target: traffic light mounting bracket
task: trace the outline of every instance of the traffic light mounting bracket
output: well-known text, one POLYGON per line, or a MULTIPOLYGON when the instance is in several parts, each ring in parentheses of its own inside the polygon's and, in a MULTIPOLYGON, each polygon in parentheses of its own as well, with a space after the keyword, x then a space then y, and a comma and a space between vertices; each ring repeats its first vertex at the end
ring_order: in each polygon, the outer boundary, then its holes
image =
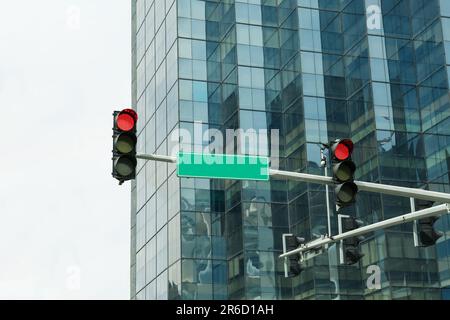
MULTIPOLYGON (((299 262, 302 263, 322 254, 327 250, 328 250, 328 244, 325 244, 325 245, 317 247, 311 250, 297 253, 300 255, 299 262)), ((284 259, 284 267, 285 277, 288 279, 289 275, 290 262, 287 255, 284 259)), ((287 237, 291 237, 295 235, 291 234, 283 234, 282 237, 283 253, 287 253, 287 237)), ((309 243, 309 245, 310 245, 314 243, 323 241, 323 240, 327 238, 324 236, 319 237, 321 238, 316 239, 309 243)), ((302 244, 298 247, 302 248, 305 247, 305 244, 302 244)))

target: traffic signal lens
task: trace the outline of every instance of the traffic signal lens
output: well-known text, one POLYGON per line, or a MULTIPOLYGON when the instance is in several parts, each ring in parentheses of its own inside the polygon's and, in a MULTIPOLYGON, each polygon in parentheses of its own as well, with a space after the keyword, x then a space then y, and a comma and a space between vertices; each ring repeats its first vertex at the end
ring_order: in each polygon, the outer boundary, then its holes
POLYGON ((116 120, 116 124, 119 130, 127 132, 132 131, 135 127, 138 119, 138 115, 137 114, 134 110, 130 109, 125 109, 118 114, 116 120))
POLYGON ((354 144, 352 140, 350 139, 340 139, 342 140, 337 140, 333 143, 331 148, 332 150, 334 160, 340 161, 344 161, 350 159, 351 156, 354 148, 354 144))
POLYGON ((356 170, 356 168, 355 164, 351 161, 347 161, 337 165, 333 168, 335 176, 340 182, 345 182, 349 181, 353 179, 353 176, 356 170))
POLYGON ((132 158, 124 156, 126 157, 120 157, 117 161, 115 167, 115 169, 120 176, 127 177, 131 175, 134 171, 136 166, 136 163, 132 158))
POLYGON ((345 144, 343 143, 339 143, 341 144, 338 144, 335 150, 335 157, 339 160, 341 161, 346 160, 348 159, 350 155, 350 151, 349 147, 345 144))
POLYGON ((123 154, 127 154, 133 151, 136 145, 136 141, 135 136, 128 134, 121 134, 117 139, 116 143, 116 147, 117 151, 123 154))
POLYGON ((336 196, 338 199, 339 203, 343 204, 347 204, 352 203, 355 199, 356 194, 358 191, 356 184, 352 183, 345 183, 343 184, 338 186, 336 190, 336 196))
POLYGON ((120 130, 125 131, 130 131, 134 128, 135 124, 135 120, 134 120, 133 116, 127 113, 122 113, 118 115, 117 120, 117 126, 120 130))

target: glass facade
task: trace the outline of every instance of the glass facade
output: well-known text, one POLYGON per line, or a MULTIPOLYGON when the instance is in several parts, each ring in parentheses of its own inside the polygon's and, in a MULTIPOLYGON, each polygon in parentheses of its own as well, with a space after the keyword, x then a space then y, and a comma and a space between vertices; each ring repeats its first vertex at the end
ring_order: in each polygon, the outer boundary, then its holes
MULTIPOLYGON (((133 105, 140 115, 138 148, 140 152, 168 155, 183 147, 198 150, 211 142, 173 141, 170 137, 175 130, 184 129, 193 136, 197 127, 223 132, 227 129, 279 130, 279 167, 283 170, 323 174, 320 164, 320 145, 337 138, 351 137, 356 145, 354 160, 358 166, 357 179, 367 181, 450 192, 450 3, 446 0, 132 0, 133 27, 133 105)), ((137 179, 132 185, 131 219, 132 231, 131 266, 131 292, 134 299, 450 299, 450 220, 444 216, 435 226, 446 233, 433 248, 416 248, 413 244, 412 223, 368 235, 362 245, 365 257, 355 266, 339 266, 336 247, 308 261, 300 277, 284 279, 283 263, 278 257, 282 249, 282 234, 290 232, 310 240, 327 232, 326 195, 324 186, 281 180, 262 182, 178 179, 175 165, 142 160, 138 165, 137 179), (369 289, 366 283, 373 265, 381 269, 381 289, 369 289)), ((368 224, 410 212, 409 199, 361 192, 356 206, 344 210, 368 224)), ((333 213, 332 233, 337 233, 337 215, 333 213)))

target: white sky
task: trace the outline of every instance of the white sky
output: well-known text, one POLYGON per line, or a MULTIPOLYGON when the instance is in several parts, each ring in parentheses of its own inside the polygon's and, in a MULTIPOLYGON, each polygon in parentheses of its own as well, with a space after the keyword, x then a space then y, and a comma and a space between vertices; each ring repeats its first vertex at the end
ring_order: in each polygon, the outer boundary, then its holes
POLYGON ((0 299, 129 299, 130 184, 119 187, 111 175, 112 111, 130 106, 131 96, 131 1, 123 0, 0 0, 0 290, 0 299))

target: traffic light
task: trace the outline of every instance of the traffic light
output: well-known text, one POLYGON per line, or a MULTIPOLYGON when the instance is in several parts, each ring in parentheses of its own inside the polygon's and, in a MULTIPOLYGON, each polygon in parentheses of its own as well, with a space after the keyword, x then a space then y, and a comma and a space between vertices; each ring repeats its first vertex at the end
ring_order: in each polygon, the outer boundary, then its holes
MULTIPOLYGON (((301 266, 300 259, 300 254, 295 254, 297 255, 293 255, 289 256, 289 276, 291 277, 295 277, 300 275, 303 270, 301 266)), ((305 239, 292 235, 287 235, 285 239, 286 243, 286 252, 292 251, 297 249, 301 244, 305 243, 305 239)))
POLYGON ((136 156, 137 134, 136 128, 138 117, 137 113, 131 109, 126 109, 122 111, 115 111, 113 114, 114 119, 113 132, 113 170, 112 174, 115 179, 119 180, 121 184, 126 181, 135 179, 137 162, 136 156))
POLYGON ((354 181, 354 175, 357 167, 351 159, 354 147, 352 140, 348 139, 340 139, 331 143, 331 153, 333 172, 333 178, 336 184, 335 188, 336 202, 339 207, 344 207, 354 203, 358 192, 358 188, 354 181))
MULTIPOLYGON (((365 238, 362 236, 356 236, 346 239, 344 239, 342 243, 343 263, 347 265, 352 265, 357 263, 365 256, 360 250, 360 244, 365 238)), ((352 217, 342 217, 342 234, 359 228, 363 225, 363 222, 352 217)))
MULTIPOLYGON (((439 239, 444 235, 442 231, 437 231, 434 229, 434 225, 440 217, 429 217, 417 221, 417 231, 419 243, 419 246, 423 247, 427 247, 435 245, 438 239, 439 239)), ((416 200, 416 211, 418 211, 433 207, 434 202, 430 201, 420 200, 416 200)))

